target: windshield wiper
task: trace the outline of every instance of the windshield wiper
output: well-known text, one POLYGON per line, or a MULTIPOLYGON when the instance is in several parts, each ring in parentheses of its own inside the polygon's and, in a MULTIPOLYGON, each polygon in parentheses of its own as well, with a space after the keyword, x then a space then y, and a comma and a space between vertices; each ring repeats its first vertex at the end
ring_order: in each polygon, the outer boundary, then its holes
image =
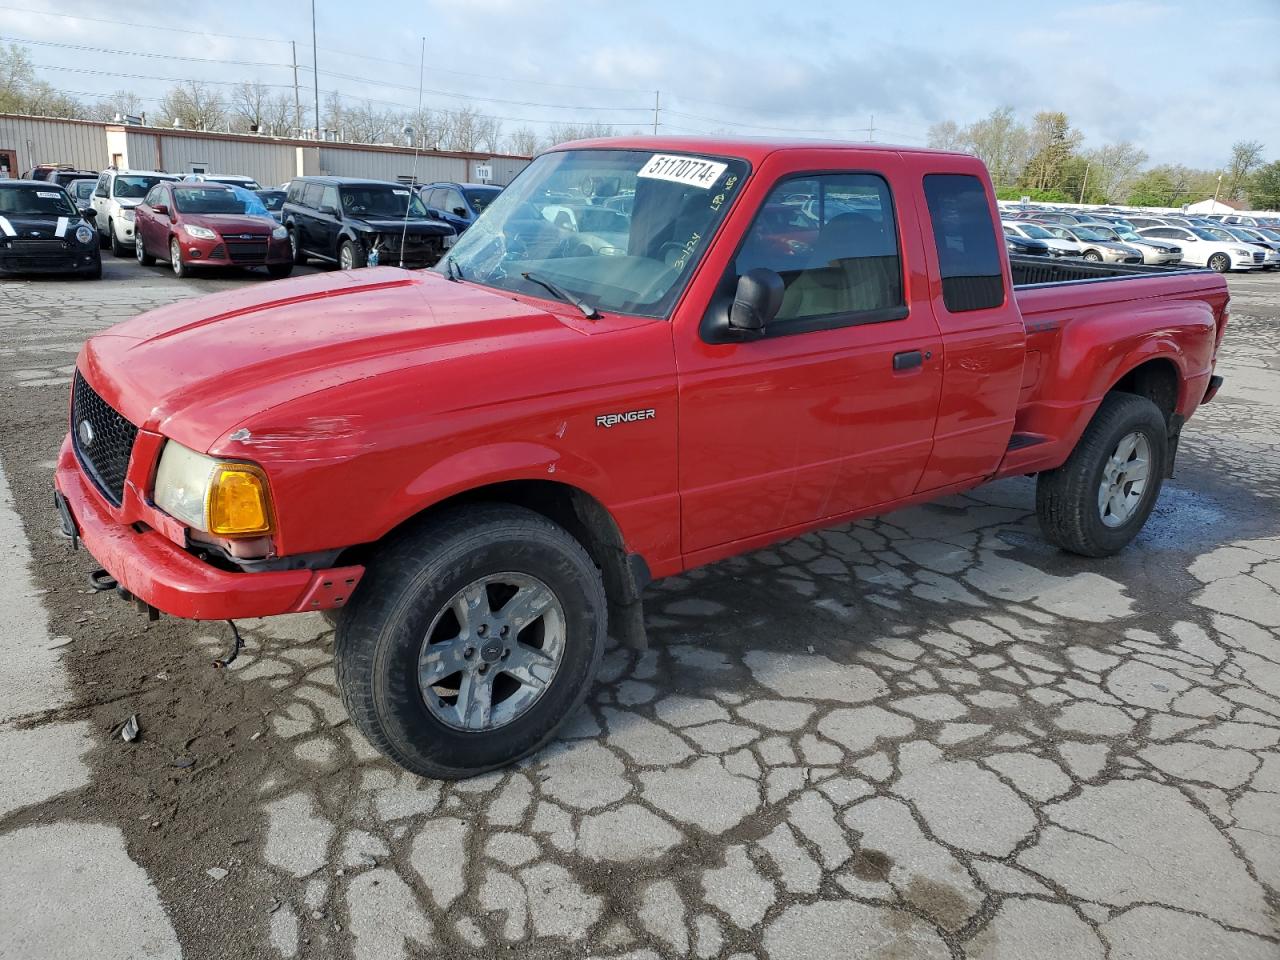
POLYGON ((586 318, 594 320, 599 319, 600 315, 596 309, 554 282, 531 272, 524 272, 520 275, 525 279, 543 287, 559 299, 574 306, 581 311, 586 318))
POLYGON ((447 278, 451 281, 457 282, 464 279, 462 271, 460 267, 451 255, 445 259, 447 271, 447 278))

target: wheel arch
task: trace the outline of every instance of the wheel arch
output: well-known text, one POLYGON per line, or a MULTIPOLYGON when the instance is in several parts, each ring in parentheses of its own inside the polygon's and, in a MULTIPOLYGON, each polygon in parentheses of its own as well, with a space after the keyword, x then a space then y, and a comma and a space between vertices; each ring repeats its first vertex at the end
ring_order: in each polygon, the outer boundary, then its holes
POLYGON ((1148 398, 1159 408, 1167 424, 1171 425, 1180 403, 1184 380, 1181 369, 1170 354, 1144 359, 1132 366, 1111 385, 1107 392, 1122 392, 1134 394, 1148 398))
POLYGON ((398 524, 376 543, 354 548, 343 555, 342 562, 358 562, 387 541, 406 536, 443 513, 472 504, 501 503, 523 507, 543 516, 564 529, 582 545, 601 572, 608 600, 610 633, 627 646, 644 649, 646 642, 640 595, 651 578, 648 565, 642 555, 628 551, 621 529, 609 509, 597 498, 580 487, 565 482, 537 479, 513 479, 482 484, 454 493, 423 508, 398 524))

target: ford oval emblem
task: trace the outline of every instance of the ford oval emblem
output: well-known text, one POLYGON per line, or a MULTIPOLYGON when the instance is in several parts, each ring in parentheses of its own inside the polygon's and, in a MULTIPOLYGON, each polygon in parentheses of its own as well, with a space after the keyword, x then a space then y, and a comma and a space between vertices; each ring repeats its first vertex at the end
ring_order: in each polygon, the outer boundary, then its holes
POLYGON ((90 422, 86 419, 79 422, 77 431, 82 447, 88 447, 92 445, 96 437, 95 432, 90 422))

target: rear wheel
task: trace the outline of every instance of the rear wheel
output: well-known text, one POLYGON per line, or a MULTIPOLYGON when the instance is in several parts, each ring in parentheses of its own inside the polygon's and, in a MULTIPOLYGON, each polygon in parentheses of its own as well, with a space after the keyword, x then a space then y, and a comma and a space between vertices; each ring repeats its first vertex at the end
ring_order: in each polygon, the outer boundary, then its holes
POLYGON ((181 248, 177 238, 171 238, 170 245, 170 262, 174 275, 179 278, 185 278, 190 276, 190 268, 183 262, 181 254, 181 248))
POLYGON ((376 748, 402 767, 424 776, 449 779, 469 777, 513 762, 543 747, 585 699, 603 652, 607 612, 601 575, 582 546, 563 529, 527 509, 498 504, 472 506, 444 514, 390 545, 373 563, 337 623, 335 666, 342 697, 355 724, 376 748))
POLYGON ((118 238, 116 230, 112 221, 108 220, 108 231, 111 250, 114 256, 121 258, 125 258, 131 255, 132 251, 118 238))
POLYGON ((1231 266, 1231 262, 1228 255, 1221 253, 1217 253, 1210 257, 1207 264, 1209 268, 1219 273, 1225 273, 1229 271, 1231 266))
POLYGON ((1163 414, 1150 399, 1127 393, 1108 393, 1064 466, 1038 474, 1036 504, 1039 523, 1046 538, 1067 551, 1091 557, 1107 556, 1121 550, 1142 529, 1154 505, 1165 474, 1168 451, 1167 429, 1163 414))
POLYGON ((1101 254, 1094 250, 1088 250, 1083 254, 1083 259, 1090 262, 1101 262, 1102 258, 1101 254))
POLYGON ((135 228, 135 252, 137 261, 144 266, 150 266, 154 265, 156 257, 145 252, 145 247, 139 232, 135 228))
POLYGON ((301 247, 296 228, 290 228, 288 232, 293 259, 294 265, 305 265, 308 259, 301 247))

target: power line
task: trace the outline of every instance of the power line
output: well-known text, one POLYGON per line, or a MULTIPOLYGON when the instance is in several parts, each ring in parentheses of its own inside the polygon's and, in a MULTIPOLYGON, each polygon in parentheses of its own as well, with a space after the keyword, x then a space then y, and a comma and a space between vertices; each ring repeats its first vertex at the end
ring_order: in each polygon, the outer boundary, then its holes
POLYGON ((290 64, 198 57, 99 47, 52 41, 33 40, 14 37, 0 36, 0 42, 3 42, 59 48, 80 51, 110 54, 132 57, 141 57, 229 65, 261 67, 274 67, 289 68, 290 64))
POLYGON ((114 19, 88 17, 51 11, 46 8, 37 9, 0 5, 0 10, 37 15, 42 18, 53 17, 96 23, 108 24, 112 26, 155 30, 226 39, 246 40, 260 42, 286 43, 289 41, 272 38, 212 33, 208 31, 187 29, 153 24, 130 23, 114 19))

